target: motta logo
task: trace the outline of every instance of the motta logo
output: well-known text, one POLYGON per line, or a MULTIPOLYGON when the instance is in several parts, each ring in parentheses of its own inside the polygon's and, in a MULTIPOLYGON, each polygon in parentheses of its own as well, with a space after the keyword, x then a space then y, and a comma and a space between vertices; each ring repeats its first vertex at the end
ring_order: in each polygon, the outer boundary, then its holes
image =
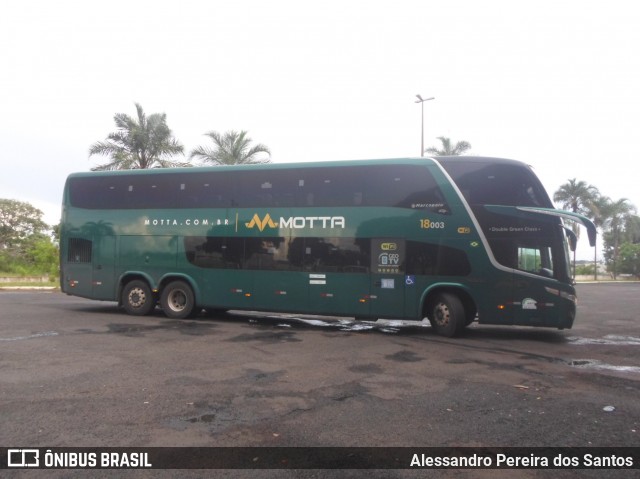
POLYGON ((262 220, 258 214, 254 214, 254 215, 250 222, 245 223, 246 227, 251 229, 257 226, 262 233, 267 226, 270 228, 277 228, 278 226, 272 219, 268 212, 262 220))
POLYGON ((333 229, 337 228, 344 229, 346 222, 344 217, 340 216, 310 216, 280 217, 277 223, 273 220, 268 212, 262 219, 256 212, 249 222, 245 222, 245 226, 249 229, 257 227, 260 232, 264 231, 267 227, 273 229, 277 228, 286 229, 303 229, 307 228, 312 229, 316 228, 323 229, 333 229))

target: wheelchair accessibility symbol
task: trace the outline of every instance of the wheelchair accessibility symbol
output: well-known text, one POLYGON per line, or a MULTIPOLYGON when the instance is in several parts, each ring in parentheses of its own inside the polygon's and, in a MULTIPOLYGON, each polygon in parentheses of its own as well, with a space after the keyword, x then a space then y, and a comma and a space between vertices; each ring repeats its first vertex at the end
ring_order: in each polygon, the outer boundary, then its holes
POLYGON ((405 278, 405 285, 410 286, 415 284, 415 275, 406 275, 405 278))

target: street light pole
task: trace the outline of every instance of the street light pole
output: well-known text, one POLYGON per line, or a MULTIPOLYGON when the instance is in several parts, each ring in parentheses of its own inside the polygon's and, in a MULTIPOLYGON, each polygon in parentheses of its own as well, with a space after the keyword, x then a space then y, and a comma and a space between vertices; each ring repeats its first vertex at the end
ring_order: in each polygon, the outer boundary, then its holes
POLYGON ((416 97, 419 99, 414 103, 420 103, 421 105, 421 119, 422 117, 421 126, 421 152, 420 156, 423 157, 424 155, 424 102, 435 99, 435 97, 432 97, 424 99, 420 96, 422 95, 417 94, 416 97))

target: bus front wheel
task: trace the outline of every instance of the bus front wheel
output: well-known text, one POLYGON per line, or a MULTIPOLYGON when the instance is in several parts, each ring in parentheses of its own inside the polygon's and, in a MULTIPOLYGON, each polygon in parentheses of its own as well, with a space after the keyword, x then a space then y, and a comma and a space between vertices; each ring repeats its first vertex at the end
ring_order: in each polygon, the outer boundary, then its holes
POLYGON ((467 320, 464 306, 461 300, 456 295, 448 293, 439 293, 430 304, 429 313, 428 318, 432 326, 438 334, 448 337, 453 337, 459 334, 467 324, 467 320))
POLYGON ((126 284, 122 291, 121 302, 126 312, 131 315, 142 316, 150 314, 155 306, 155 299, 149 286, 145 281, 139 280, 133 280, 126 284))
POLYGON ((182 319, 190 317, 196 311, 195 302, 195 297, 192 289, 189 284, 183 281, 173 281, 163 288, 160 300, 160 304, 167 317, 175 319, 182 319))

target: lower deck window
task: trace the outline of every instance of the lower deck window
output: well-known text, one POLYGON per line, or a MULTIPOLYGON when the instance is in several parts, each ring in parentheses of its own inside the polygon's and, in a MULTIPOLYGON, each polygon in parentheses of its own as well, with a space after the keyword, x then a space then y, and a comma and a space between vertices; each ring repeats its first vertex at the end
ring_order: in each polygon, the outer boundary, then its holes
POLYGON ((462 250, 446 246, 412 241, 407 241, 407 263, 406 270, 407 274, 438 276, 468 276, 471 272, 471 267, 466 253, 462 250))
POLYGON ((497 261, 504 266, 518 270, 547 277, 556 277, 556 269, 554 263, 555 258, 551 246, 541 244, 542 240, 510 240, 506 239, 496 240, 490 240, 491 248, 497 261))
POLYGON ((547 276, 553 277, 553 264, 551 248, 547 247, 538 247, 534 248, 530 247, 518 247, 518 269, 536 274, 541 274, 547 276))
POLYGON ((184 242, 187 259, 193 265, 204 268, 221 269, 234 269, 288 271, 354 272, 369 272, 369 248, 370 240, 349 238, 308 238, 260 237, 238 238, 208 237, 185 237, 184 242))
POLYGON ((404 274, 438 276, 466 276, 470 274, 471 268, 467 255, 463 250, 447 246, 400 239, 380 239, 335 237, 331 238, 303 237, 288 238, 282 237, 235 237, 231 238, 198 236, 184 237, 184 244, 187 260, 195 266, 203 268, 285 271, 404 274))

